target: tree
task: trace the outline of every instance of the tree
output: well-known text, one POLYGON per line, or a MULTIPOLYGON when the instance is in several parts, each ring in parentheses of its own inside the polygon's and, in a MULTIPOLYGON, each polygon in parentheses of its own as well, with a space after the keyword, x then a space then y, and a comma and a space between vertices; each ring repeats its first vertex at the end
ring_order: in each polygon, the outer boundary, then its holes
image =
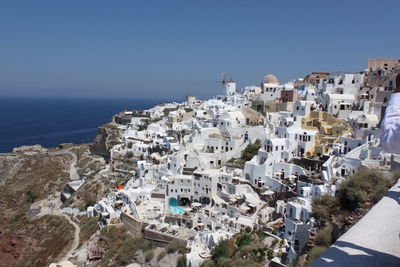
POLYGON ((330 216, 333 214, 338 210, 339 202, 337 198, 333 196, 329 195, 324 195, 314 199, 312 203, 312 216, 323 225, 330 220, 330 216))
POLYGON ((234 252, 234 243, 233 239, 228 239, 220 241, 214 249, 212 255, 213 253, 212 259, 216 261, 217 260, 223 257, 228 258, 232 256, 234 252))
POLYGON ((320 246, 324 246, 329 247, 332 243, 333 242, 332 233, 333 228, 332 225, 329 224, 324 228, 319 231, 317 237, 315 241, 315 245, 320 246))
POLYGON ((381 199, 391 185, 393 180, 386 176, 381 172, 377 170, 373 169, 366 169, 366 168, 358 171, 341 184, 339 188, 338 195, 341 207, 344 209, 354 210, 359 207, 363 203, 370 201, 375 203, 381 199))
POLYGON ((242 155, 242 159, 246 161, 250 161, 258 152, 261 146, 261 141, 258 139, 257 138, 253 144, 250 144, 243 150, 242 155))
POLYGON ((267 252, 267 258, 270 260, 272 260, 274 256, 274 253, 272 249, 268 249, 267 252))

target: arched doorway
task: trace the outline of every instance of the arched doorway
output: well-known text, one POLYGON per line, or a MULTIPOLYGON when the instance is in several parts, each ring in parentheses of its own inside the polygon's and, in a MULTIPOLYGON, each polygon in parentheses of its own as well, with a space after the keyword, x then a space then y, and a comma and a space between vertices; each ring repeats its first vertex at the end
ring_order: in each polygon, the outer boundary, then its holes
POLYGON ((186 197, 182 197, 179 202, 180 206, 186 206, 191 204, 191 203, 190 199, 186 197))

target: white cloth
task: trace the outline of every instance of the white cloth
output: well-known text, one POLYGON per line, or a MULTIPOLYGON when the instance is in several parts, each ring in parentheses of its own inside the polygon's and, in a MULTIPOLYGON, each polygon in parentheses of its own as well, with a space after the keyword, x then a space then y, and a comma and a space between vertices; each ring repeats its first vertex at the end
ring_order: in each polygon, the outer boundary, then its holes
POLYGON ((390 100, 386 109, 385 115, 381 123, 381 128, 382 132, 381 137, 381 145, 384 151, 390 153, 400 153, 400 93, 395 93, 391 95, 390 100))

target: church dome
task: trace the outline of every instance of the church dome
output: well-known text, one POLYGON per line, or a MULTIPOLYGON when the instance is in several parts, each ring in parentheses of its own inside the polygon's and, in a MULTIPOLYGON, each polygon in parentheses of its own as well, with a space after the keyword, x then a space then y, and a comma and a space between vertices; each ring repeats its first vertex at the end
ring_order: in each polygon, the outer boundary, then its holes
POLYGON ((267 74, 269 75, 264 76, 264 82, 266 83, 275 84, 279 84, 279 82, 275 75, 271 74, 267 74))

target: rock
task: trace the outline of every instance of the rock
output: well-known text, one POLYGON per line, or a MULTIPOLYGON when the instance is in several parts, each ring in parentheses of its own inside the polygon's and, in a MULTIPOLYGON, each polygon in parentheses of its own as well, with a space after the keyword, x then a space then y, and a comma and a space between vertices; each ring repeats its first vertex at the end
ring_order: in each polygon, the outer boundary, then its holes
POLYGON ((115 145, 119 143, 120 143, 120 138, 122 135, 122 130, 118 128, 117 124, 113 122, 109 123, 99 127, 97 134, 93 143, 90 147, 90 149, 91 153, 99 155, 103 157, 108 161, 110 158, 110 149, 115 145))
POLYGON ((41 209, 41 207, 36 208, 31 209, 26 213, 26 217, 30 218, 34 217, 40 213, 41 209))
POLYGON ((66 149, 71 148, 76 146, 75 144, 71 143, 62 143, 58 145, 58 148, 61 149, 66 149))
POLYGON ((15 153, 19 153, 36 154, 43 154, 48 152, 48 150, 40 145, 34 145, 30 146, 23 146, 16 148, 14 148, 12 152, 15 153))

